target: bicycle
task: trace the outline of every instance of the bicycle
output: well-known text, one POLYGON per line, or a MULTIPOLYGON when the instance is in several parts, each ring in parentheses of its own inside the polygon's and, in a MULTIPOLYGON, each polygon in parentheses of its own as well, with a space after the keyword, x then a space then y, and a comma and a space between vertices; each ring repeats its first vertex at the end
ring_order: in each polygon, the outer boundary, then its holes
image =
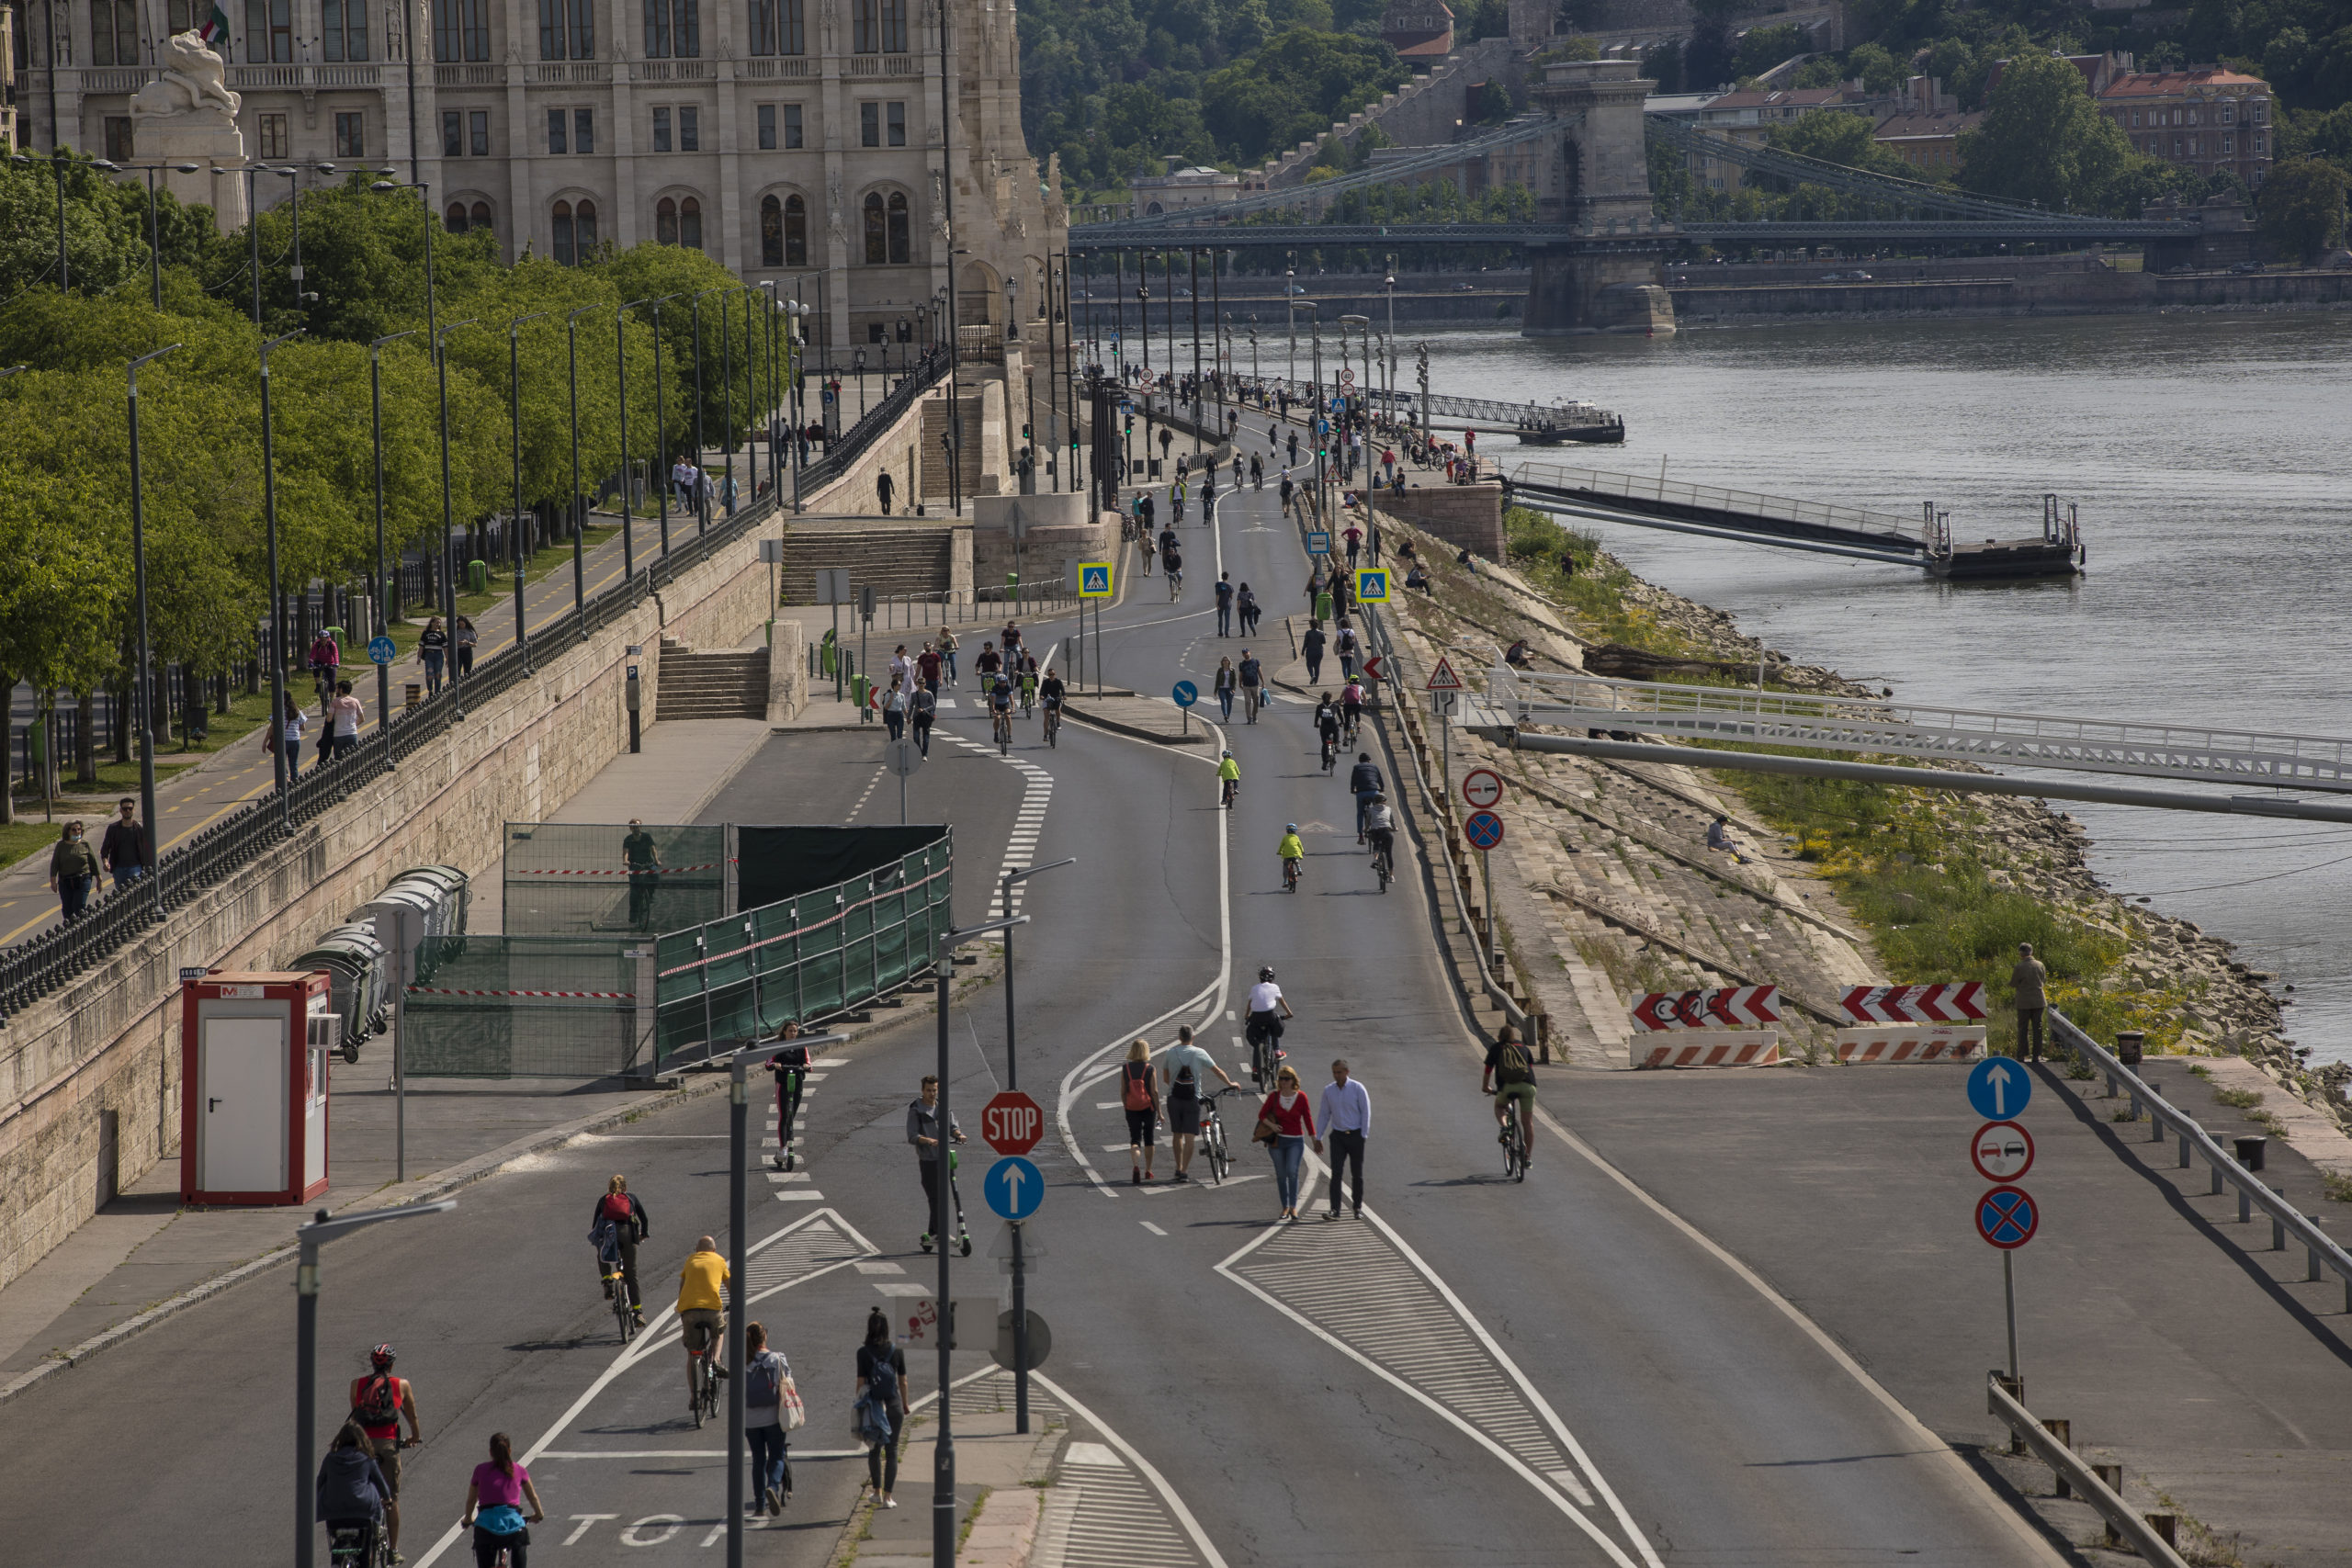
POLYGON ((722 1329, 712 1336, 706 1347, 691 1358, 689 1363, 690 1397, 696 1428, 702 1428, 707 1419, 717 1416, 718 1382, 716 1354, 724 1332, 722 1320, 722 1329))
POLYGON ((1517 1104, 1513 1103, 1506 1109, 1503 1143, 1506 1176, 1512 1180, 1523 1183, 1528 1168, 1528 1155, 1524 1132, 1517 1104))
POLYGON ((1180 601, 1182 597, 1183 574, 1181 569, 1164 570, 1164 574, 1169 589, 1169 598, 1171 603, 1180 601))
POLYGON ((1336 737, 1325 735, 1320 743, 1320 759, 1322 770, 1327 775, 1330 774, 1338 754, 1338 741, 1336 737))
POLYGON ((1253 1085, 1262 1092, 1271 1092, 1286 1055, 1266 1025, 1253 1016, 1246 1027, 1245 1032, 1250 1050, 1250 1073, 1253 1085))
POLYGON ((1238 795, 1238 781, 1231 779, 1222 780, 1221 804, 1224 807, 1230 808, 1238 795))
POLYGON ((1045 708, 1044 730, 1045 738, 1050 747, 1057 748, 1057 737, 1060 725, 1060 705, 1051 704, 1045 708))
POLYGON ((616 1236, 598 1248, 604 1281, 610 1298, 618 1328, 620 1342, 626 1346, 637 1331, 636 1313, 630 1302, 618 1240, 616 1236))
POLYGON ((993 738, 1000 746, 1001 753, 1008 755, 1012 738, 1012 723, 1009 709, 994 709, 992 715, 993 738))
POLYGON ((1214 1184, 1221 1184, 1224 1175, 1231 1169, 1232 1160, 1222 1119, 1216 1109, 1217 1101, 1224 1097, 1242 1092, 1238 1086, 1227 1086, 1203 1100, 1203 1122, 1198 1146, 1207 1160, 1214 1184))
POLYGON ((1388 838, 1382 841, 1376 841, 1373 859, 1381 894, 1385 895, 1395 874, 1393 859, 1393 829, 1388 838))
POLYGON ((1296 857, 1286 857, 1283 862, 1283 875, 1286 892, 1295 894, 1302 874, 1302 862, 1296 857))
POLYGON ((390 1561, 389 1532, 379 1519, 326 1521, 329 1568, 387 1568, 390 1561))

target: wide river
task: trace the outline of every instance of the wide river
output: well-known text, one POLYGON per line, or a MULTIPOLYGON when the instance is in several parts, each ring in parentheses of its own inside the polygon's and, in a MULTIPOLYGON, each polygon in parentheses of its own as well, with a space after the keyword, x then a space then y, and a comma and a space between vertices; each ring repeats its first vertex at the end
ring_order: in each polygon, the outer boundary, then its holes
MULTIPOLYGON (((2088 548, 2087 574, 2073 582, 1944 587, 1908 569, 1597 524, 1610 548, 1646 579, 1730 613, 1775 649, 1922 703, 2352 737, 2346 667, 2352 658, 2352 312, 1825 324, 1689 331, 1668 340, 1531 340, 1485 331, 1431 335, 1431 391, 1510 400, 1585 397, 1624 415, 1624 447, 1570 449, 1559 461, 1682 479, 1917 514, 1923 500, 1948 509, 1960 539, 2037 535, 2043 493, 2077 504, 2088 548)), ((2286 1029, 2319 1060, 2352 1057, 2352 829, 2071 804, 2096 840, 2092 864, 2107 884, 2237 943, 2241 960, 2294 987, 2286 1029)), ((1509 441, 1481 437, 1481 450, 1511 459, 1509 441)))

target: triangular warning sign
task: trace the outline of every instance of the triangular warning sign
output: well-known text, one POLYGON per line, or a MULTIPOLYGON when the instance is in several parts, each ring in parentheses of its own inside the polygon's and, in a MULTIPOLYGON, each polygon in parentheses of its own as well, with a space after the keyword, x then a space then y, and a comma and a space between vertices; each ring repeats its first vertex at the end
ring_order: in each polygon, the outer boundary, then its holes
POLYGON ((1426 682, 1425 689, 1431 691, 1458 691, 1463 689, 1462 683, 1451 666, 1449 660, 1442 655, 1438 665, 1426 682))

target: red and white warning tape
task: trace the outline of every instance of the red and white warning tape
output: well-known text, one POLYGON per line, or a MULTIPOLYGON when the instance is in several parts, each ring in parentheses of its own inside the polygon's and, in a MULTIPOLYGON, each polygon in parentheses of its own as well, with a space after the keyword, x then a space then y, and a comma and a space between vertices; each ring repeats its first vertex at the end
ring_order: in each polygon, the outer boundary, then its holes
POLYGON ((412 986, 407 988, 408 994, 463 997, 613 999, 635 999, 635 992, 617 992, 522 990, 457 989, 412 986))
POLYGON ((519 869, 508 874, 514 876, 592 876, 609 877, 645 874, 673 874, 718 868, 726 863, 722 862, 683 866, 647 868, 641 870, 571 869, 519 869))

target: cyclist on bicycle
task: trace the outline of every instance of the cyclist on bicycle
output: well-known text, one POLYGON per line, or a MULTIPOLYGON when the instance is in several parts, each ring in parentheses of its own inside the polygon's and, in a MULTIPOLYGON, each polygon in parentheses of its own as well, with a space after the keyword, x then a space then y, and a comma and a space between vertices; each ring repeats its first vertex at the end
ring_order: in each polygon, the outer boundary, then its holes
POLYGON ((1161 554, 1162 569, 1169 586, 1169 595, 1171 602, 1181 599, 1183 574, 1182 554, 1164 536, 1161 554))
POLYGON ((1009 734, 1013 694, 1010 681, 1000 672, 989 688, 988 700, 991 714, 995 735, 1001 739, 1009 734))
POLYGON ((1033 709, 1038 682, 1038 667, 1034 653, 1024 652, 1022 657, 1020 670, 1020 695, 1023 716, 1028 716, 1033 709))
POLYGON ((1245 1034, 1254 1052, 1261 1046, 1271 1048, 1274 1061, 1280 1061, 1285 1055, 1279 1044, 1283 1032, 1283 1020, 1295 1016, 1275 980, 1275 972, 1270 964, 1260 968, 1258 981, 1248 993, 1245 1034))
POLYGON ((394 1561, 399 1562, 401 1463, 399 1428, 403 1417, 409 1427, 409 1447, 422 1443, 421 1427, 412 1382, 393 1374, 396 1353, 391 1344, 379 1344, 370 1351, 370 1373, 354 1380, 350 1393, 351 1421, 359 1426, 381 1475, 388 1484, 387 1516, 389 1541, 394 1561))
POLYGON ((315 1516, 333 1536, 337 1529, 356 1526, 362 1530, 359 1553, 353 1561, 356 1565, 374 1562, 373 1536, 384 1528, 385 1512, 391 1495, 390 1486, 368 1450, 365 1435, 355 1426, 346 1424, 339 1430, 321 1465, 315 1483, 315 1516))
POLYGON ((1065 694, 1064 683, 1058 671, 1048 669, 1037 689, 1037 700, 1044 711, 1046 728, 1049 735, 1058 728, 1065 694))
MULTIPOLYGON (((628 1191, 626 1177, 616 1174, 609 1178, 607 1193, 597 1201, 592 1218, 592 1233, 599 1233, 611 1226, 610 1263, 602 1265, 605 1299, 613 1300, 616 1289, 625 1290, 639 1327, 643 1326, 642 1300, 637 1268, 637 1253, 639 1244, 650 1237, 650 1217, 640 1199, 628 1191)), ((606 1255, 606 1249, 600 1244, 600 1259, 606 1255)))
POLYGON ((695 1248, 682 1269, 676 1307, 689 1365, 690 1410, 700 1385, 695 1363, 701 1359, 712 1376, 724 1380, 729 1372, 717 1359, 724 1337, 726 1303, 724 1289, 730 1278, 729 1265, 716 1248, 713 1236, 699 1236, 695 1248))
POLYGON ((1360 752, 1355 765, 1351 770, 1349 785, 1356 800, 1357 814, 1358 843, 1365 842, 1367 808, 1370 800, 1383 792, 1384 783, 1380 771, 1372 761, 1367 752, 1360 752))
POLYGON ((1251 485, 1254 490, 1262 491, 1263 467, 1261 458, 1257 454, 1252 454, 1249 464, 1251 485))
POLYGON ((1374 792, 1364 808, 1364 819, 1374 859, 1386 864, 1393 870, 1395 825, 1393 813, 1383 793, 1374 792))
POLYGON ((1351 675, 1340 693, 1340 703, 1346 736, 1351 742, 1358 733, 1366 696, 1363 686, 1351 675))
POLYGON ((1295 884, 1296 878, 1303 871, 1304 849, 1296 823, 1288 823, 1277 846, 1277 857, 1282 863, 1286 883, 1295 884))
POLYGON ((1320 739, 1320 762, 1328 774, 1338 753, 1341 726, 1340 713, 1330 694, 1324 693, 1314 714, 1314 723, 1320 739))
POLYGON ((1222 752, 1216 773, 1221 784, 1221 804, 1227 807, 1231 807, 1238 794, 1240 773, 1238 762, 1230 751, 1222 752))
POLYGON ((1481 1093, 1492 1092, 1495 1119, 1498 1128, 1498 1143, 1508 1143, 1508 1120, 1512 1101, 1517 1100, 1522 1135, 1522 1163, 1532 1165, 1532 1119, 1536 1098, 1536 1085, 1532 1058, 1512 1026, 1505 1025, 1486 1056, 1481 1093))

